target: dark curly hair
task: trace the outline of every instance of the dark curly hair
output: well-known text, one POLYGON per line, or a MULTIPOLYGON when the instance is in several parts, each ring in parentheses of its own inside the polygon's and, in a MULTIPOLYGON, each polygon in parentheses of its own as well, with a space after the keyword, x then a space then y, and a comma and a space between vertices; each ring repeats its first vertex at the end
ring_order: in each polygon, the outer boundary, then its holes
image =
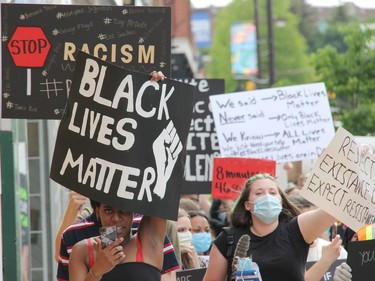
POLYGON ((100 207, 100 203, 96 201, 95 201, 90 198, 90 200, 89 198, 90 204, 94 212, 95 212, 97 207, 100 207))
MULTIPOLYGON (((252 223, 251 213, 245 209, 244 203, 248 200, 252 184, 257 180, 262 179, 269 179, 276 183, 275 178, 268 174, 258 174, 253 176, 246 181, 245 186, 239 198, 238 198, 232 213, 231 216, 232 225, 235 227, 251 227, 252 223)), ((285 220, 289 221, 294 217, 300 214, 300 210, 293 202, 288 199, 288 197, 282 189, 278 185, 278 191, 281 197, 282 201, 282 211, 279 216, 279 220, 285 220)))

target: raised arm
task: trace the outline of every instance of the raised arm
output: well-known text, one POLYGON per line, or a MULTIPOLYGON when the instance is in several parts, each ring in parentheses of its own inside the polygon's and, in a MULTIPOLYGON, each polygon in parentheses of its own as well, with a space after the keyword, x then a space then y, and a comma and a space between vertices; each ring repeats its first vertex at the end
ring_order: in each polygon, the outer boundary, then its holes
POLYGON ((62 234, 67 227, 76 222, 78 213, 86 201, 86 197, 77 193, 73 191, 70 192, 70 197, 69 202, 67 207, 62 221, 55 238, 55 261, 59 263, 60 257, 60 249, 62 234))
POLYGON ((330 267, 337 259, 340 255, 341 246, 342 242, 339 235, 337 235, 328 246, 323 246, 322 251, 322 255, 319 260, 315 262, 315 264, 310 267, 305 273, 305 281, 319 281, 323 278, 324 274, 328 271, 330 267))
POLYGON ((218 249, 215 244, 213 244, 210 253, 210 257, 209 262, 203 281, 225 281, 226 279, 228 262, 226 258, 222 255, 218 249))
POLYGON ((298 222, 300 229, 305 241, 309 244, 313 243, 316 238, 317 238, 333 224, 337 220, 326 212, 318 208, 318 209, 310 211, 303 213, 298 216, 298 222))
POLYGON ((166 220, 161 218, 144 216, 141 221, 138 230, 137 234, 139 237, 141 243, 144 260, 147 263, 151 264, 160 269, 162 269, 163 265, 163 256, 164 240, 166 233, 166 220))

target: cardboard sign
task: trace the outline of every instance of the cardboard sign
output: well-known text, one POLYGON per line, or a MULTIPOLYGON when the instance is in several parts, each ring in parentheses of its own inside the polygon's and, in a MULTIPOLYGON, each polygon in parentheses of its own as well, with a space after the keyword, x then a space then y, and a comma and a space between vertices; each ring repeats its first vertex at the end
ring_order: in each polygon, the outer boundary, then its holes
MULTIPOLYGON (((338 259, 332 264, 326 273, 324 273, 323 278, 322 276, 321 281, 333 281, 334 273, 336 269, 336 267, 340 265, 341 264, 347 260, 342 259, 338 259)), ((307 270, 316 263, 314 262, 307 262, 306 265, 306 270, 307 270)), ((354 278, 353 281, 355 280, 354 278)))
POLYGON ((186 142, 192 114, 194 87, 184 83, 167 79, 160 82, 150 81, 149 75, 128 71, 105 62, 85 53, 81 52, 77 59, 76 69, 66 111, 59 127, 52 163, 51 178, 62 185, 88 197, 111 206, 151 216, 156 216, 176 220, 177 214, 184 169, 186 142))
POLYGON ((311 84, 235 93, 211 96, 210 99, 217 131, 221 155, 229 157, 248 157, 274 160, 278 163, 308 159, 315 159, 326 147, 334 134, 334 128, 326 90, 323 83, 311 84))
POLYGON ((195 269, 181 270, 176 272, 176 281, 202 281, 206 271, 206 268, 197 268, 195 269))
POLYGON ((166 76, 170 78, 171 32, 171 7, 100 6, 96 5, 56 5, 12 4, 1 4, 2 50, 1 58, 2 64, 2 118, 42 119, 61 119, 71 85, 75 64, 76 56, 79 50, 83 51, 108 62, 116 64, 120 67, 149 74, 154 70, 161 70, 166 76))
POLYGON ((214 94, 223 93, 224 91, 224 79, 198 79, 200 80, 183 81, 196 86, 194 106, 190 129, 187 142, 187 150, 184 180, 182 188, 182 194, 210 194, 211 191, 213 164, 213 159, 220 155, 216 131, 209 101, 209 96, 214 94))
POLYGON ((212 183, 212 197, 216 199, 237 199, 242 191, 247 180, 254 175, 261 173, 268 173, 273 176, 275 176, 276 168, 276 162, 272 160, 259 159, 226 157, 214 158, 214 168, 213 166, 214 175, 212 183))
POLYGON ((372 280, 375 275, 375 240, 368 240, 366 241, 352 241, 348 243, 348 253, 347 264, 351 267, 352 271, 352 281, 367 281, 372 280))
POLYGON ((367 224, 373 222, 375 215, 375 190, 374 186, 375 176, 375 156, 368 153, 362 157, 359 144, 357 144, 354 137, 344 129, 340 127, 328 147, 316 162, 300 193, 304 197, 342 222, 355 231, 367 224))

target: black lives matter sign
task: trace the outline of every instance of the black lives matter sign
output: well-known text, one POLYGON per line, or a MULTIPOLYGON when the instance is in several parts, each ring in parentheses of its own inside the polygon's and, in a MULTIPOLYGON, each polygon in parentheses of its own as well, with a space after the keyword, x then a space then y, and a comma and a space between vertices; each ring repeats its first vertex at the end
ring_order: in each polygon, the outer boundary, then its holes
POLYGON ((68 97, 74 71, 76 55, 80 50, 106 61, 127 69, 147 73, 156 70, 161 70, 168 78, 170 74, 171 30, 171 13, 169 7, 102 6, 66 5, 8 4, 1 4, 2 64, 2 118, 48 119, 60 119, 68 97))
POLYGON ((220 155, 216 130, 209 100, 209 96, 224 93, 225 89, 224 85, 225 81, 222 79, 193 79, 184 81, 194 86, 196 91, 194 103, 194 109, 191 122, 190 129, 187 141, 187 149, 184 181, 182 187, 182 194, 210 194, 211 190, 213 169, 213 159, 220 155))
POLYGON ((184 169, 186 143, 193 107, 194 86, 168 79, 159 82, 151 81, 148 75, 122 69, 82 52, 78 56, 75 73, 65 114, 60 124, 54 152, 51 170, 51 178, 62 185, 88 197, 111 206, 139 213, 176 220, 184 169))

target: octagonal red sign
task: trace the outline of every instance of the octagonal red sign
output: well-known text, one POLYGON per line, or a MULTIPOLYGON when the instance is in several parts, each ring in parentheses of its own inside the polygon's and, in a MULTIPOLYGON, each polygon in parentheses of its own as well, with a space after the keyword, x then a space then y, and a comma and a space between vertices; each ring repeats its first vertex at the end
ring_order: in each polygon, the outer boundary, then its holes
POLYGON ((50 44, 42 29, 39 27, 17 27, 7 46, 11 55, 16 66, 25 67, 41 67, 43 66, 50 49, 50 44))

